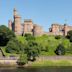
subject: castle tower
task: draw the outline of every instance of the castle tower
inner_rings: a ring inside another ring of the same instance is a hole
[[[64,24],[64,36],[66,36],[68,31],[68,28],[66,24]]]
[[[12,29],[12,21],[10,19],[8,22],[8,26],[11,31]]]
[[[59,35],[59,25],[57,24],[52,24],[52,33],[55,35]]]
[[[17,13],[16,9],[14,7],[14,31],[16,35],[21,35],[21,18]]]
[[[33,28],[33,23],[31,19],[27,19],[25,20],[24,21],[24,34],[28,33],[33,34],[32,32]]]
[[[33,35],[35,36],[39,36],[43,35],[43,31],[42,27],[35,24],[33,30]]]
[[[17,11],[14,7],[14,16],[18,15],[17,14]]]

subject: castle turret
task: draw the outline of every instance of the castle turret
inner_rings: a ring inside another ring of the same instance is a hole
[[[14,14],[14,18],[17,14],[17,10],[14,8],[13,12],[14,12],[13,16]]]
[[[68,31],[68,27],[65,23],[64,25],[64,36],[66,36]]]
[[[12,21],[10,19],[8,22],[8,26],[11,31],[12,29]]]
[[[14,31],[16,35],[21,35],[21,18],[17,13],[16,9],[14,7]]]

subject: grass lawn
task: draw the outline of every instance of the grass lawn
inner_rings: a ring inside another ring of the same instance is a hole
[[[32,63],[31,66],[72,66],[72,61],[70,60],[56,60],[50,61],[52,60],[44,61],[46,60],[42,61],[37,61]]]

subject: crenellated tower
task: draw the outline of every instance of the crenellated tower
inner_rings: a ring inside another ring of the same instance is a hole
[[[16,35],[21,35],[21,18],[18,14],[16,9],[14,7],[14,12],[13,10],[14,14],[14,31]]]

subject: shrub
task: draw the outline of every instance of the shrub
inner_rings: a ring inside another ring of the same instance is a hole
[[[69,40],[72,35],[72,30],[71,30],[67,32],[67,38],[69,38]]]
[[[56,54],[59,55],[64,55],[65,53],[65,49],[63,45],[61,44],[59,44],[55,51]]]
[[[70,42],[72,42],[72,35],[70,38]]]
[[[35,40],[35,37],[33,35],[29,34],[25,34],[24,36],[25,36],[27,41],[31,40]]]
[[[66,52],[72,54],[72,43],[70,43],[70,44],[66,50]]]
[[[21,49],[22,51],[23,49],[22,50],[23,46],[22,45],[17,39],[13,38],[8,42],[8,43],[6,47],[6,52],[9,53],[19,53]]]
[[[27,54],[21,54],[20,57],[17,62],[18,65],[23,65],[27,63],[28,61]]]
[[[60,39],[61,37],[62,36],[59,35],[55,36],[55,39]]]

